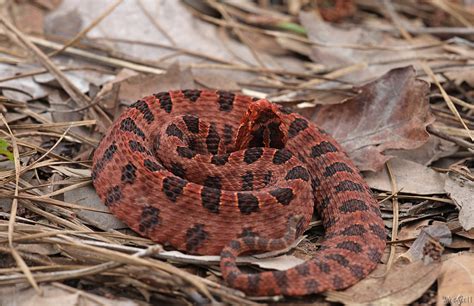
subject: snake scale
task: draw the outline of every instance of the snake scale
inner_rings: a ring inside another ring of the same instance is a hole
[[[251,295],[282,295],[296,296],[346,288],[362,279],[376,267],[384,251],[386,234],[377,202],[357,169],[346,154],[331,136],[303,117],[268,101],[226,91],[198,90],[177,90],[155,94],[140,99],[121,114],[107,132],[94,153],[92,177],[94,186],[99,196],[112,213],[138,233],[164,245],[193,254],[221,254],[221,273],[228,284]],[[280,249],[289,245],[303,232],[310,222],[314,208],[320,214],[325,231],[325,240],[312,259],[285,271],[266,271],[258,273],[244,273],[237,268],[235,261],[238,254]]]

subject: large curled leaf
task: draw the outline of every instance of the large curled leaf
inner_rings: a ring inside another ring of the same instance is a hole
[[[325,105],[318,108],[312,116],[312,120],[321,126],[333,135],[345,149],[361,170],[369,170],[374,171],[379,170],[390,157],[383,154],[384,150],[391,149],[411,149],[419,147],[428,141],[429,137],[425,127],[435,121],[430,111],[427,96],[429,85],[424,81],[415,78],[415,72],[412,66],[392,70],[380,78],[359,88],[359,94],[343,103],[335,105]]]

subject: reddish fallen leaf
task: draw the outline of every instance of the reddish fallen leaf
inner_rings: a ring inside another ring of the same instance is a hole
[[[359,88],[360,93],[356,96],[347,100],[343,103],[335,105],[323,105],[316,109],[312,116],[312,120],[332,134],[346,150],[350,156],[361,170],[378,171],[391,156],[383,155],[384,150],[391,149],[413,149],[419,147],[428,141],[429,137],[425,127],[433,122],[434,118],[430,111],[427,96],[429,85],[424,81],[415,78],[415,72],[412,66],[393,69],[380,78]]]

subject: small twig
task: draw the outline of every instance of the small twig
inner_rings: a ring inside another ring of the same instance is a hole
[[[185,48],[176,46],[172,46],[155,42],[148,42],[136,40],[117,38],[97,37],[92,40],[99,41],[103,41],[101,40],[108,41],[117,42],[131,44],[135,44],[154,47],[170,49],[181,53],[185,55],[193,56],[220,63],[231,65],[237,65],[237,64],[222,58],[219,58],[213,55],[204,54],[200,52]]]
[[[435,135],[443,139],[447,140],[467,149],[474,150],[474,144],[459,138],[451,136],[437,129],[434,126],[431,125],[427,126],[427,131],[434,135]]]
[[[13,241],[13,235],[16,218],[18,207],[18,200],[14,198],[11,205],[10,217],[8,225],[8,243],[11,254],[29,282],[33,287],[39,295],[42,295],[42,291],[39,287],[36,281],[24,260],[14,246]],[[0,114],[0,118],[3,123],[7,128],[11,136],[11,143],[13,148],[13,152],[15,169],[15,188],[14,195],[18,197],[19,191],[19,184],[21,169],[18,146],[15,138],[12,131],[9,126],[6,120],[2,114]]]
[[[392,229],[391,241],[396,241],[398,238],[399,216],[399,205],[397,197],[392,197],[392,208],[393,212]],[[390,161],[387,161],[386,164],[387,173],[388,173],[391,185],[391,193],[394,194],[398,189],[397,182],[390,165]],[[389,258],[387,262],[387,268],[385,273],[388,273],[392,265],[395,258],[396,252],[395,245],[390,245],[390,251]]]
[[[77,56],[109,66],[122,68],[126,68],[137,71],[147,73],[158,74],[162,74],[166,71],[164,70],[148,66],[137,64],[127,61],[111,57],[99,55],[83,50],[72,47],[70,47],[64,51],[64,53]],[[60,49],[63,45],[43,39],[31,36],[27,37],[35,44],[46,48],[55,49]]]

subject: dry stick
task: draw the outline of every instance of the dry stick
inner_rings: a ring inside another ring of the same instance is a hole
[[[58,180],[45,183],[35,184],[34,186],[28,187],[24,187],[19,190],[20,192],[27,193],[30,191],[37,191],[43,189],[41,188],[50,187],[54,187],[59,185],[64,186],[68,186],[77,184],[82,182],[86,182],[88,183],[90,182],[90,178],[86,177],[82,178],[78,178],[74,179],[67,180],[69,179]]]
[[[457,90],[472,103],[473,101],[470,97],[469,93],[464,89],[462,87],[460,84],[458,84],[443,72],[440,73],[443,78],[447,80],[448,84],[453,86]],[[472,107],[473,105],[471,103],[471,107],[469,107],[470,110],[467,115],[472,115]],[[457,104],[459,104],[453,100],[451,96],[450,97],[456,105]]]
[[[455,126],[456,125],[458,124],[458,120],[454,117],[450,111],[447,111],[436,106],[432,105],[431,110],[436,113],[435,114],[438,120],[437,122],[439,123],[441,122],[446,124],[449,123],[454,122]],[[462,118],[467,121],[468,126],[474,126],[474,121],[467,118]],[[463,133],[465,132],[464,128],[463,130],[462,128]]]
[[[211,64],[190,64],[186,66],[188,67],[196,69],[215,69],[232,70],[236,70],[252,72],[259,73],[268,73],[285,75],[303,78],[316,79],[320,79],[333,82],[337,82],[343,84],[350,84],[350,83],[343,81],[322,76],[318,76],[310,73],[306,73],[290,71],[282,69],[265,68],[248,66],[246,65],[235,66],[231,65]]]
[[[61,110],[49,109],[50,112],[61,113],[74,113],[86,110],[87,109],[101,103],[102,101],[99,97],[99,99],[96,97],[94,102],[90,103],[89,105],[73,109],[65,110]]]
[[[323,79],[331,79],[333,80],[337,78],[353,72],[362,70],[366,68],[367,68],[367,63],[362,62],[362,63],[353,64],[333,71],[324,75],[323,78],[318,78],[310,80],[306,82],[304,82],[298,85],[298,88],[302,89],[307,88],[314,88],[315,85],[317,85],[321,84]]]
[[[41,266],[35,266],[30,268],[31,271],[35,271],[54,270],[58,270],[58,268],[66,269],[70,269],[79,268],[82,266],[76,265],[51,265],[51,262],[47,262]],[[3,268],[5,269],[0,269],[0,275],[6,274],[9,273],[14,273],[20,271],[20,272],[22,271],[18,268]]]
[[[45,129],[51,129],[52,132],[56,132],[56,127],[62,134],[64,131],[62,127],[63,123],[52,123],[50,122],[39,114],[28,109],[22,109],[17,111],[23,114],[25,114],[40,122],[43,124],[41,127]],[[76,138],[76,142],[80,142],[88,144],[92,146],[96,146],[98,144],[98,140],[84,136],[74,132],[69,132],[68,136],[70,141],[74,141]],[[94,120],[84,120],[76,122],[77,126],[82,126],[81,121],[87,125],[91,125],[97,122]],[[40,126],[37,124],[30,126],[34,129],[36,129]]]
[[[30,262],[32,262],[36,264],[45,265],[52,264],[43,258],[45,257],[31,253],[28,253],[24,251],[19,251],[15,250],[21,257],[26,259]],[[12,250],[8,247],[0,246],[0,254],[3,253],[12,254]],[[24,275],[20,274],[16,274],[16,276],[24,279],[25,277]],[[1,295],[0,297],[0,301],[4,302],[3,301]],[[18,269],[17,267],[17,270],[23,271],[23,269]],[[31,273],[32,269],[28,268]],[[30,279],[26,278],[27,282],[28,281]]]
[[[0,83],[8,81],[37,75],[47,73],[48,71],[47,69],[41,68],[42,69],[37,69],[27,72],[18,74],[8,77],[2,78],[0,79]],[[88,66],[84,67],[63,67],[59,66],[58,69],[62,71],[81,70],[91,70],[100,72],[106,74],[111,74],[111,71],[107,71],[106,69],[102,69],[95,67]]]
[[[57,216],[51,213],[45,211],[41,209],[35,205],[26,201],[24,201],[22,205],[27,209],[43,217],[51,222],[64,226],[64,227],[73,229],[77,231],[84,231],[93,232],[93,231],[86,227],[86,226],[69,221],[63,218]],[[98,239],[100,239],[103,241],[110,241],[99,236]]]
[[[12,201],[10,216],[8,226],[8,241],[12,256],[13,256],[17,264],[22,271],[29,282],[33,287],[39,295],[42,295],[42,291],[39,287],[31,272],[19,253],[14,247],[13,242],[13,234],[15,223],[16,216],[18,208],[18,201],[15,197]],[[15,196],[18,196],[19,185],[21,165],[20,165],[18,145],[17,145],[15,136],[13,134],[6,120],[2,114],[0,114],[0,118],[4,124],[7,128],[11,136],[11,144],[13,148],[14,161],[15,169],[15,190],[14,192]]]
[[[52,57],[64,51],[65,50],[69,47],[73,45],[78,41],[86,34],[96,26],[106,17],[115,10],[115,8],[123,2],[123,0],[118,0],[110,6],[101,14],[95,19],[86,27],[82,30],[72,39],[65,44],[64,45],[61,49],[53,51],[53,52],[47,55],[50,57]]]
[[[454,202],[450,199],[441,198],[437,197],[422,196],[410,195],[402,195],[398,194],[397,197],[399,199],[413,199],[428,200],[436,202],[451,204],[454,204]],[[392,196],[388,196],[387,198],[392,198]]]
[[[110,210],[96,208],[88,207],[81,205],[58,200],[49,198],[47,198],[44,196],[21,195],[12,196],[0,193],[1,197],[10,198],[26,200],[33,202],[43,203],[61,207],[67,207],[65,208],[75,209],[79,211],[90,211],[100,213],[110,214]]]
[[[70,47],[64,51],[64,53],[81,57],[104,65],[121,68],[126,68],[140,72],[162,75],[165,71],[162,69],[160,69],[143,65],[137,64],[127,61],[115,58],[99,55],[83,50],[72,47]],[[53,42],[43,39],[31,36],[28,36],[28,39],[35,44],[46,48],[55,49],[59,49],[63,46],[61,44]]]
[[[42,167],[49,166],[57,165],[70,164],[78,164],[78,162],[70,161],[61,161],[53,162],[49,160],[45,160],[47,161],[40,162],[29,168],[28,170],[38,169]],[[3,179],[9,177],[9,176],[14,175],[14,170],[5,170],[1,172],[0,173],[0,179]],[[47,152],[46,150],[42,150],[41,152]],[[17,143],[21,143],[18,140]],[[52,154],[51,152],[47,154]],[[12,180],[7,180],[10,181]]]
[[[74,270],[55,272],[42,273],[35,276],[37,280],[41,282],[48,281],[55,281],[71,279],[91,275],[97,274],[102,272],[122,266],[125,262],[110,261],[90,267]],[[10,276],[0,276],[0,284],[13,284],[22,279],[22,277],[17,275],[12,275]],[[156,252],[156,247],[152,245],[152,247],[138,252],[131,256],[140,257],[147,256],[148,254]]]
[[[440,124],[433,124],[436,128],[448,134],[459,137],[469,137],[469,136],[464,129],[451,127],[439,125]]]
[[[210,299],[213,299],[209,293],[206,286],[201,281],[198,277],[194,275],[175,267],[171,264],[159,261],[150,261],[118,252],[97,247],[85,244],[76,240],[70,238],[70,237],[61,235],[61,238],[67,240],[62,242],[64,244],[68,244],[74,247],[78,247],[82,249],[91,251],[109,257],[115,258],[115,261],[118,261],[124,264],[139,265],[157,269],[180,277],[181,278],[194,286],[203,294]],[[155,245],[144,251],[152,250],[150,254],[161,251],[161,246]]]
[[[407,29],[408,32],[412,34],[422,34],[443,35],[473,35],[474,33],[474,28],[472,27],[467,27],[469,28],[463,27],[464,28],[456,27],[428,27],[430,28],[424,27],[419,27],[417,28],[411,29]]]
[[[437,129],[434,126],[431,125],[427,126],[427,131],[434,135],[435,135],[443,139],[447,140],[467,149],[474,150],[474,144],[471,143],[462,139],[455,137],[453,137]]]
[[[174,40],[165,30],[155,18],[153,18],[153,17],[146,8],[142,1],[143,0],[138,0],[138,5],[142,11],[149,20],[156,28],[161,33],[170,41],[173,46],[177,45],[176,44],[176,42]]]
[[[258,73],[270,73],[286,75],[304,78],[315,78],[347,84],[347,82],[337,80],[318,76],[308,73],[294,72],[286,70],[280,69],[262,68],[236,64],[195,52],[184,49],[175,49],[178,50],[183,50],[184,53],[189,53],[189,55],[199,56],[207,59],[219,62],[223,62],[223,64],[190,64],[188,67],[199,69],[220,69],[248,71]],[[97,55],[93,53],[75,48],[71,47],[64,51],[65,53],[77,56],[106,65],[114,67],[125,68],[131,69],[136,71],[161,75],[165,72],[164,70],[147,66],[136,64],[126,61],[114,58]],[[47,48],[58,49],[62,46],[57,43],[35,37],[29,36],[29,39],[36,44]],[[153,44],[151,43],[140,42],[146,45]],[[118,38],[117,41],[121,41]]]
[[[50,128],[62,128],[66,127],[68,131],[71,127],[76,127],[88,125],[92,125],[96,124],[96,120],[84,120],[82,121],[58,122],[54,123],[30,124],[24,124],[12,125],[11,127],[15,129],[31,129]]]
[[[442,86],[430,67],[425,61],[419,61],[422,68],[425,72],[433,81],[440,91],[448,107],[451,111],[457,118],[467,132],[471,140],[474,141],[474,137],[457,110],[453,102]],[[413,44],[413,39],[411,35],[407,32],[402,24],[399,20],[398,15],[393,7],[391,1],[385,0],[383,2],[387,10],[389,16],[392,20],[397,28],[399,29],[400,33],[409,43]],[[435,2],[440,3],[436,0]]]
[[[467,108],[471,110],[474,110],[474,105],[466,102],[461,99],[450,95],[449,97],[451,98],[454,103],[460,106]],[[429,96],[432,97],[444,97],[440,94],[433,94]]]
[[[429,66],[423,61],[421,63],[422,67],[434,82],[440,91],[442,95],[444,100],[447,104],[448,107],[460,122],[466,131],[472,142],[473,140],[474,142],[474,136],[473,138],[472,132],[467,126],[466,124],[460,115],[453,102],[440,83]]]
[[[54,244],[59,243],[55,240],[50,240],[42,238],[49,238],[54,237],[60,235],[65,235],[67,234],[80,236],[82,234],[92,235],[97,234],[95,235],[110,234],[105,232],[93,232],[70,230],[63,230],[65,229],[57,230],[53,230],[47,229],[42,232],[33,234],[26,234],[23,236],[18,235],[18,237],[14,237],[14,242],[39,242],[40,238],[42,242]],[[132,253],[141,249],[133,247],[127,247],[126,251]],[[101,246],[105,246],[110,248],[111,243],[102,242]],[[0,240],[0,244],[8,241]],[[123,251],[117,247],[115,250]],[[91,239],[91,237],[87,236],[88,239]],[[113,247],[118,245],[112,244]],[[126,237],[118,237],[124,239]]]
[[[59,160],[63,162],[59,164],[70,163],[78,164],[85,167],[89,167],[89,166],[86,161],[80,162],[71,160],[65,157],[56,154],[50,151],[49,155],[54,158]],[[41,153],[47,152],[47,150],[45,149],[25,141],[19,140],[17,138],[17,143],[22,146],[32,149],[33,149]],[[1,132],[5,134],[7,133],[2,130],[0,130],[0,132]],[[0,178],[3,177],[2,173],[1,175],[0,173]]]
[[[49,198],[60,195],[69,191],[75,190],[75,189],[83,187],[90,185],[91,181],[92,180],[87,180],[85,181],[84,181],[68,185],[66,187],[60,188],[56,190],[46,194],[40,195],[42,196],[39,197],[48,199]],[[105,212],[105,210],[101,211],[104,212]],[[107,212],[111,212],[109,211],[107,210]],[[51,168],[55,169],[54,167]]]
[[[17,169],[20,170],[19,175],[24,173],[31,169],[38,163],[42,160],[57,147],[64,138],[69,131],[70,127],[68,127],[65,131],[52,147],[36,160],[32,163],[22,169]],[[17,196],[18,196],[18,194],[14,194]]]
[[[392,208],[393,212],[392,229],[392,233],[391,242],[396,241],[398,237],[399,217],[399,209],[398,200],[395,195],[392,199]],[[387,161],[386,164],[387,173],[388,173],[391,185],[391,194],[395,193],[398,189],[396,179],[393,174],[390,164],[390,161]],[[385,274],[389,272],[395,258],[396,247],[395,243],[390,246],[390,251],[389,258],[387,262],[387,268]]]
[[[71,234],[84,233],[88,233],[84,231],[62,230],[48,230],[46,231],[34,234],[25,234],[24,236],[20,235],[17,236],[19,237],[14,237],[13,240],[15,242],[36,242],[36,243],[40,242],[40,238],[45,238],[57,236],[63,234]],[[8,239],[4,240],[0,240],[0,244],[4,243],[8,241]],[[44,241],[44,239],[41,240]]]
[[[118,38],[99,37],[94,39],[94,40],[98,41],[103,40],[108,41],[112,41],[130,44],[137,44],[154,47],[164,48],[180,52],[184,54],[189,56],[193,56],[220,63],[224,64],[233,65],[237,65],[237,64],[222,58],[219,58],[215,56],[206,54],[181,47],[168,45],[154,42],[149,42],[134,40]]]

